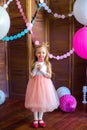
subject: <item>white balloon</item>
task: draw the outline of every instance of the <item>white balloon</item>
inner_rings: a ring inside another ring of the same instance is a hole
[[[84,25],[87,25],[87,0],[76,0],[73,6],[73,13],[75,17],[78,22]]]
[[[60,99],[62,96],[69,94],[68,95],[72,94],[71,93],[68,87],[62,86],[57,89],[57,94]]]
[[[40,0],[40,3],[44,3],[44,0]]]
[[[0,91],[0,105],[4,103],[6,99],[6,97],[5,93],[1,90]]]
[[[10,26],[10,18],[6,10],[5,8],[4,10],[4,8],[0,6],[0,39],[1,39],[6,36],[9,30]]]

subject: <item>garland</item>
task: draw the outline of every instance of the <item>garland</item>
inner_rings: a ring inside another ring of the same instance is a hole
[[[49,58],[53,59],[51,58],[53,58],[57,60],[61,60],[68,57],[72,54],[73,54],[74,50],[74,49],[73,47],[70,51],[60,56],[54,56],[53,54],[49,54]]]
[[[1,40],[4,41],[10,41],[15,40],[24,36],[30,31],[31,35],[32,33],[33,35],[32,28],[36,19],[37,14],[41,8],[41,5],[38,4],[38,7],[35,13],[33,18],[32,19],[31,23],[29,23],[25,15],[21,4],[19,0],[16,0],[16,3],[20,12],[22,16],[24,21],[25,21],[27,28],[20,32],[14,35],[8,37],[8,36],[5,37]]]
[[[27,29],[25,29],[19,33],[14,35],[8,36],[10,37],[7,36],[2,39],[2,41],[10,41],[15,40],[22,37],[30,31],[26,28]]]
[[[42,0],[40,0],[40,4],[41,2],[42,6],[44,9],[45,10],[49,13],[51,13],[55,18],[59,18],[63,19],[69,16],[70,18],[73,14],[73,12],[69,13],[67,16],[63,15],[65,14],[61,15],[57,13],[53,13],[51,9],[48,7],[44,1],[44,0],[41,1]],[[74,50],[74,49],[73,47],[70,51],[60,56],[59,55],[57,56],[52,55],[54,54],[49,54],[49,58],[53,59],[51,58],[53,58],[57,60],[61,60],[68,57],[72,54],[73,54]]]
[[[54,16],[55,17],[64,19],[65,17],[65,15],[60,15],[56,13],[54,14],[51,10],[46,4],[47,3],[45,3],[42,1],[43,2],[39,1],[42,3],[38,4],[38,7],[32,20],[31,23],[29,23],[24,13],[23,9],[19,0],[16,0],[16,3],[18,7],[19,11],[20,12],[22,16],[24,21],[25,21],[27,27],[28,28],[24,29],[25,30],[13,36],[3,38],[3,39],[1,40],[6,41],[12,40],[20,38],[26,34],[30,31],[30,32],[32,36],[32,40],[34,41],[35,45],[41,44],[38,42],[40,41],[37,41],[33,32],[32,33],[32,28],[34,24],[36,17],[36,16],[38,12],[41,8],[42,7],[44,7],[45,11],[46,9],[48,13],[52,13]],[[54,56],[54,55],[49,53],[49,58],[53,59],[51,58],[53,58],[57,60],[61,60],[68,57],[72,54],[73,54],[74,50],[74,49],[73,47],[70,51],[60,56]],[[12,0],[8,0],[10,1],[6,4],[8,5]],[[72,16],[73,13],[72,13],[67,16]],[[4,5],[5,8],[9,7],[5,5]]]
[[[71,17],[73,14],[73,12],[69,13],[66,17],[63,13],[62,15],[57,13],[53,13],[53,11],[48,7],[50,6],[46,6],[48,5],[44,2],[40,1],[40,2],[42,5],[44,9],[45,10],[49,13],[51,13],[55,18],[59,18],[63,19],[67,17]]]
[[[23,9],[21,5],[20,0],[16,0],[16,3],[18,7],[19,11],[21,14],[26,24],[28,30],[30,30],[31,36],[33,41],[36,46],[37,44],[38,46],[39,42],[36,38],[35,34],[33,33],[31,29],[34,24],[35,20],[36,20],[36,16],[39,11],[42,7],[42,4],[39,3],[37,6],[38,7],[31,22],[32,24],[29,23],[23,11]]]

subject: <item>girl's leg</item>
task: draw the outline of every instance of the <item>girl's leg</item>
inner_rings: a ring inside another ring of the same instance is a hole
[[[38,120],[38,112],[34,112],[34,120]]]
[[[39,112],[39,120],[42,120],[43,118],[43,112]]]
[[[34,112],[34,121],[32,126],[35,128],[38,128],[38,112]]]
[[[43,112],[39,112],[39,123],[40,127],[45,127],[46,125],[44,121],[43,120]]]

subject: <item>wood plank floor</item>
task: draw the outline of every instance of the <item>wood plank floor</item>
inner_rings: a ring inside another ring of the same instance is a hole
[[[6,99],[6,102],[2,105],[0,107],[0,130],[33,130],[36,128],[32,128],[31,125],[33,120],[33,116],[32,112],[29,112],[31,111],[25,109],[24,106],[24,99],[13,99],[9,98],[11,99]],[[44,119],[47,125],[45,128],[37,128],[40,130],[44,129],[45,130],[87,130],[87,106],[82,104],[83,103],[79,103],[77,106],[76,110],[74,112],[70,113],[66,113],[60,110],[61,109],[56,110],[53,112],[49,113],[45,113],[44,115]]]

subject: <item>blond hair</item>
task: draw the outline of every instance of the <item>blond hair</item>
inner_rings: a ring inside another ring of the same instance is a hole
[[[34,49],[34,57],[31,67],[31,73],[34,68],[35,64],[37,61],[38,60],[36,56],[36,50],[39,48],[44,47],[46,50],[46,56],[44,60],[44,61],[47,66],[47,72],[48,72],[52,73],[52,69],[51,64],[49,60],[49,56],[47,55],[49,55],[48,48],[48,43],[41,43],[43,44],[36,45]]]

